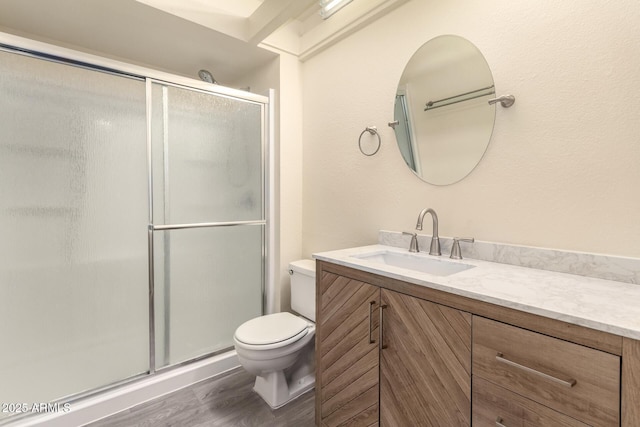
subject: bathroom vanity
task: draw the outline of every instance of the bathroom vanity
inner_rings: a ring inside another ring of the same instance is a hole
[[[409,254],[406,249],[377,245],[316,254],[316,425],[321,426],[355,425],[412,426],[635,426],[640,425],[640,285],[470,259],[457,261],[420,254]],[[433,264],[424,271],[418,271],[414,260]]]

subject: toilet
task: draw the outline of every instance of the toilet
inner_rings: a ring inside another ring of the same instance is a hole
[[[287,312],[266,315],[249,320],[238,327],[234,335],[234,342],[239,361],[246,371],[256,376],[254,390],[274,409],[278,408],[313,388],[315,383],[314,365],[315,309],[315,262],[311,260],[300,260],[289,264],[291,279],[291,307],[298,315]]]

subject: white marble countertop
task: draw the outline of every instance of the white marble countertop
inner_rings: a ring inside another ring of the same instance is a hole
[[[432,259],[476,266],[448,276],[438,276],[358,258],[354,256],[377,251],[385,251],[408,254],[408,250],[384,245],[372,245],[312,254],[314,258],[372,273],[510,308],[635,339],[640,339],[640,285],[523,267],[472,259],[453,260],[445,256],[438,257],[422,253],[416,255]]]

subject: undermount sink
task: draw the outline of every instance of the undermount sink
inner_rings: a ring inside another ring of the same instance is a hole
[[[429,274],[440,276],[448,276],[475,267],[475,266],[467,264],[451,262],[438,259],[429,258],[425,255],[410,253],[401,253],[382,250],[363,254],[351,255],[351,257],[386,265],[407,269]]]

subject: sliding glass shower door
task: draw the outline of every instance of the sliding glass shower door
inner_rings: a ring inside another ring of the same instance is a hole
[[[89,70],[8,52],[0,52],[0,402],[47,402],[119,381],[148,371],[148,254],[146,233],[148,210],[145,134],[145,80]]]
[[[40,403],[64,402],[183,363],[233,348],[233,333],[241,323],[263,313],[266,260],[266,145],[265,138],[266,98],[247,93],[249,99],[214,93],[42,54],[0,47],[0,402]],[[11,413],[1,412],[0,423]]]
[[[156,368],[172,365],[207,354],[233,347],[233,333],[242,322],[262,314],[264,267],[265,212],[264,192],[263,105],[154,81],[151,91],[152,150],[155,312],[155,336]]]

